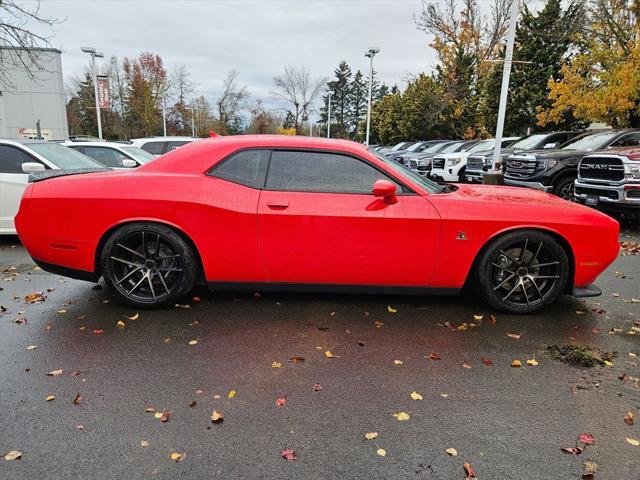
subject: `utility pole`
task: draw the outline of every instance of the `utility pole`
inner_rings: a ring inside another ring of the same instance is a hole
[[[327,122],[327,138],[330,138],[331,115],[331,100],[333,93],[330,89],[328,92],[328,101]]]
[[[162,107],[163,127],[163,134],[165,138],[167,135],[166,121],[165,102],[165,98],[163,95],[162,100]]]
[[[370,133],[370,126],[371,108],[372,96],[373,74],[373,59],[376,54],[380,52],[380,49],[376,47],[370,47],[365,56],[370,59],[369,85],[368,94],[367,119],[366,120],[366,133],[365,144],[368,148],[369,143]]]
[[[82,47],[81,50],[82,52],[90,54],[91,58],[92,74],[94,86],[95,104],[96,108],[97,122],[99,141],[103,140],[101,120],[101,113],[100,109],[99,96],[95,58],[103,58],[104,54],[101,52],[97,52],[95,48],[91,47]]]
[[[501,170],[499,173],[497,164],[500,157],[501,147],[506,111],[506,107],[513,54],[514,43],[519,10],[519,0],[512,0],[510,10],[510,18],[507,36],[507,41],[503,69],[503,73],[497,123],[496,129],[494,149],[491,168],[489,172],[483,173],[483,183],[490,184],[503,184],[503,176]]]
[[[195,138],[195,133],[196,135],[195,128],[195,114],[194,116],[195,107],[189,107],[187,106],[186,108],[191,110],[191,120],[192,134],[192,138]]]

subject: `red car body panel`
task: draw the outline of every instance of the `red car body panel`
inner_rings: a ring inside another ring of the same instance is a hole
[[[217,283],[283,283],[425,287],[457,289],[463,285],[479,251],[492,238],[510,229],[535,228],[554,233],[568,248],[574,267],[572,287],[588,287],[618,254],[618,224],[606,215],[534,190],[505,187],[460,185],[450,193],[431,194],[423,187],[367,151],[363,146],[352,142],[299,137],[260,136],[218,137],[191,143],[133,171],[115,171],[54,178],[31,184],[26,190],[16,221],[18,234],[35,261],[100,276],[96,268],[100,245],[107,233],[119,225],[141,219],[171,225],[193,241],[201,260],[206,281]],[[366,160],[412,190],[415,194],[399,194],[394,205],[372,195],[272,191],[251,188],[205,174],[219,161],[241,148],[283,148],[339,151]]]

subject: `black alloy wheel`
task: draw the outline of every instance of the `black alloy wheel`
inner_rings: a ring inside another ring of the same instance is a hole
[[[554,237],[538,231],[528,230],[509,233],[492,242],[484,252],[478,264],[476,281],[483,298],[491,305],[499,310],[512,313],[528,313],[539,309],[551,302],[564,290],[568,276],[568,260],[566,252]]]
[[[106,242],[102,254],[102,272],[106,282],[124,302],[143,308],[159,307],[173,304],[192,289],[197,278],[198,266],[193,250],[183,238],[167,227],[157,224],[136,223],[125,226],[115,231]]]
[[[561,180],[553,189],[553,193],[563,199],[569,201],[575,201],[575,189],[574,178],[570,177]]]

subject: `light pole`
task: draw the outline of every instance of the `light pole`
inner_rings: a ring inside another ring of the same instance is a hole
[[[162,100],[162,107],[163,127],[163,134],[165,138],[167,136],[166,121],[165,103],[165,99],[163,95]]]
[[[186,108],[190,110],[191,110],[191,120],[192,134],[192,138],[195,138],[195,114],[194,116],[195,107],[191,107],[187,106]]]
[[[95,58],[103,58],[104,54],[101,52],[97,52],[95,48],[91,47],[81,47],[82,52],[90,54],[91,56],[92,73],[94,86],[95,103],[96,109],[98,132],[99,139],[102,140],[103,138],[102,132],[101,117],[98,88],[96,66],[95,62]]]
[[[491,168],[491,171],[483,173],[483,183],[492,184],[503,184],[502,172],[497,172],[498,168],[497,164],[500,157],[501,147],[506,110],[506,106],[512,61],[514,44],[519,6],[519,0],[512,0],[510,10],[510,18],[507,36],[506,48],[503,69],[503,73],[495,138],[495,142]]]
[[[370,60],[369,85],[368,96],[367,119],[366,120],[366,132],[365,145],[369,146],[370,130],[371,104],[372,100],[373,71],[373,59],[376,54],[380,52],[380,49],[376,47],[370,47],[368,51],[365,53],[365,57],[368,57]]]
[[[327,122],[327,138],[330,138],[330,134],[331,116],[331,98],[333,94],[333,91],[329,90],[328,93],[328,101]]]

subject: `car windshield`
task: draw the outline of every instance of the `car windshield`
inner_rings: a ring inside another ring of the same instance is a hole
[[[153,155],[140,148],[136,147],[129,146],[119,147],[126,152],[136,160],[142,163],[146,163],[157,158]]]
[[[535,147],[549,135],[546,134],[534,134],[523,138],[513,143],[509,148],[524,149],[530,149]]]
[[[603,148],[617,136],[620,132],[610,131],[605,132],[601,132],[588,135],[566,143],[560,148],[564,149],[575,150],[591,151]]]
[[[412,180],[426,189],[429,193],[440,193],[446,190],[447,186],[436,183],[418,174],[390,159],[378,153],[373,153],[375,156],[389,166],[402,177],[408,177]]]
[[[487,140],[481,141],[476,144],[467,150],[465,150],[466,152],[473,153],[478,151],[487,150],[493,149],[495,142],[493,139],[489,139],[491,140]]]
[[[415,151],[425,143],[423,142],[416,142],[416,143],[410,146],[406,149],[409,152],[413,152]]]
[[[428,148],[424,149],[422,153],[435,153],[443,151],[447,150],[445,149],[450,146],[450,144],[445,142],[441,142],[443,143],[439,143],[429,146]]]
[[[73,149],[54,143],[46,143],[30,143],[24,144],[30,149],[34,151],[61,169],[100,168],[106,168],[102,165],[91,158]]]
[[[456,152],[466,144],[468,142],[455,142],[449,145],[448,145],[439,152],[443,153],[452,153]]]
[[[410,142],[402,142],[398,144],[391,148],[391,151],[397,151],[406,148],[409,144],[410,146]]]

